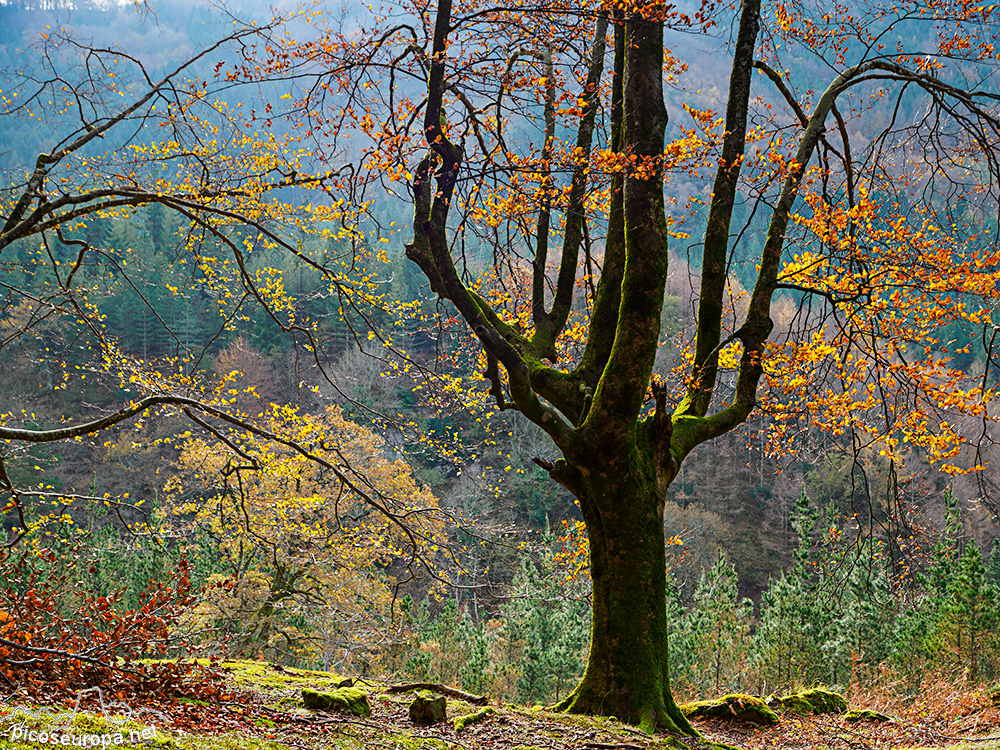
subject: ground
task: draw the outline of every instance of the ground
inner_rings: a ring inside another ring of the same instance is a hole
[[[85,708],[73,715],[73,700],[58,706],[38,707],[6,695],[0,705],[0,750],[39,750],[45,745],[93,746],[118,750],[354,750],[590,750],[659,750],[727,745],[742,748],[821,748],[855,750],[883,748],[953,748],[957,750],[1000,750],[1000,710],[991,705],[985,690],[930,692],[915,699],[889,702],[870,694],[851,701],[852,708],[874,708],[899,718],[892,723],[846,722],[841,715],[802,716],[779,708],[780,722],[772,728],[695,719],[706,741],[647,735],[611,719],[569,716],[540,709],[490,703],[492,709],[456,731],[456,720],[483,711],[483,707],[448,697],[448,721],[425,728],[411,724],[407,713],[411,694],[388,693],[388,683],[357,683],[368,690],[373,715],[369,719],[335,712],[308,711],[302,707],[302,687],[331,691],[346,678],[339,675],[279,667],[263,662],[230,662],[219,667],[227,682],[221,700],[199,701],[150,700],[147,706],[112,705],[115,696],[104,697],[107,716],[103,716],[95,694],[90,694]]]

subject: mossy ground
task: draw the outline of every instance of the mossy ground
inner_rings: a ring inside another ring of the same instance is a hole
[[[346,713],[309,711],[303,707],[301,693],[303,687],[331,693],[346,679],[341,675],[275,666],[264,662],[240,661],[222,663],[221,668],[234,693],[222,703],[190,700],[155,706],[168,717],[153,740],[115,744],[110,750],[366,750],[373,747],[412,750],[570,750],[589,742],[611,745],[640,745],[651,750],[679,750],[685,746],[668,736],[649,737],[610,718],[568,715],[535,708],[495,705],[472,721],[466,721],[458,732],[450,721],[427,727],[415,726],[407,717],[412,694],[389,694],[386,684],[355,683],[367,691],[373,714],[368,719]],[[43,750],[41,744],[9,740],[13,725],[30,721],[37,730],[63,724],[69,713],[61,706],[61,713],[19,718],[10,706],[0,703],[0,750]],[[484,707],[448,697],[449,717],[468,717],[481,713]],[[78,716],[76,722],[98,733],[120,721],[89,713]]]
[[[0,750],[40,750],[51,745],[50,741],[40,739],[51,735],[75,737],[82,746],[104,747],[106,743],[101,743],[101,738],[110,737],[107,746],[119,750],[244,750],[287,750],[281,743],[261,737],[229,735],[201,735],[173,732],[166,727],[142,720],[151,718],[144,716],[137,720],[113,713],[109,716],[87,713],[73,714],[66,710],[51,710],[45,707],[30,706],[24,711],[0,705]]]
[[[261,662],[230,662],[223,664],[225,676],[234,693],[222,700],[189,700],[154,704],[166,717],[154,739],[112,745],[113,750],[437,750],[574,750],[599,746],[668,750],[738,747],[750,750],[777,748],[872,748],[954,748],[958,750],[1000,750],[1000,740],[964,742],[945,739],[945,735],[1000,736],[1000,708],[991,706],[985,693],[971,696],[960,711],[938,716],[925,708],[910,712],[889,708],[901,721],[848,723],[842,714],[803,715],[778,707],[780,723],[767,727],[695,718],[695,725],[706,739],[680,741],[665,735],[649,736],[612,718],[568,715],[544,709],[490,704],[494,711],[465,723],[459,732],[450,721],[428,727],[415,726],[407,717],[412,694],[388,694],[388,684],[358,684],[368,692],[373,714],[368,719],[345,713],[310,711],[302,707],[301,692],[303,686],[330,692],[343,682],[342,675],[277,667]],[[70,712],[66,705],[40,709],[33,705],[29,716],[17,714],[8,697],[0,694],[0,750],[44,750],[42,744],[11,738],[12,727],[19,723],[38,730],[66,725]],[[141,728],[144,722],[85,713],[74,718],[72,726],[98,735],[112,727]],[[477,715],[484,707],[448,698],[448,713],[453,718]]]

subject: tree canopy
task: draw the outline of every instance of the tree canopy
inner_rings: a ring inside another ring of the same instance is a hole
[[[707,4],[689,15],[662,3],[491,6],[443,0],[434,7],[405,4],[338,28],[322,13],[243,27],[159,78],[123,52],[85,47],[57,34],[42,44],[44,65],[4,98],[9,111],[70,123],[6,193],[0,255],[14,274],[5,288],[4,345],[27,345],[53,364],[53,389],[70,366],[116,381],[123,403],[112,413],[46,429],[32,426],[28,415],[5,414],[0,436],[9,446],[80,438],[157,407],[179,410],[230,454],[237,475],[254,464],[261,439],[330,472],[342,486],[380,512],[417,548],[437,525],[410,523],[417,510],[356,472],[336,447],[296,435],[312,423],[276,424],[224,380],[207,385],[196,371],[207,350],[239,317],[259,313],[322,371],[320,324],[288,289],[284,267],[304,268],[318,278],[316,294],[388,341],[379,314],[391,305],[366,268],[395,237],[384,196],[404,196],[413,211],[406,254],[476,345],[481,387],[499,411],[516,410],[548,435],[561,457],[535,462],[576,497],[587,528],[593,593],[590,658],[581,682],[559,707],[615,715],[649,728],[694,732],[673,701],[669,680],[663,522],[666,493],[692,450],[739,427],[756,411],[768,414],[773,449],[794,452],[797,430],[810,424],[879,451],[886,458],[890,520],[870,517],[897,544],[907,517],[896,482],[907,451],[918,451],[952,474],[974,471],[985,461],[995,384],[993,309],[1000,263],[996,224],[1000,141],[993,6],[917,2],[815,13],[804,6],[746,0],[734,14]],[[192,269],[184,284],[219,305],[219,321],[208,337],[194,335],[181,305],[169,321],[130,268],[129,253],[87,234],[93,219],[133,217],[156,208],[172,212],[178,231],[172,262]],[[172,357],[151,363],[107,333],[99,298],[122,285],[169,337]],[[729,78],[716,102],[688,102],[685,38],[722,31],[732,20]],[[687,270],[697,308],[676,327],[664,302],[672,268]],[[53,356],[44,323],[54,315],[72,321]],[[0,463],[0,481],[15,507],[33,492],[17,488]],[[225,101],[230,91],[259,91],[262,109]],[[981,345],[970,359],[969,335],[952,345],[955,329],[981,331]]]

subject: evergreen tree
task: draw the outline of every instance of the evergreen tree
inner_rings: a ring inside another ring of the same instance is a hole
[[[979,548],[975,543],[969,542],[949,585],[950,598],[943,609],[942,628],[946,638],[952,640],[960,664],[964,666],[969,680],[974,683],[978,681],[984,654],[992,644],[997,624],[996,599],[994,587],[987,581],[986,571]]]
[[[776,691],[789,688],[807,678],[803,657],[813,650],[804,625],[808,620],[809,608],[808,595],[803,582],[792,572],[783,574],[771,583],[762,596],[760,620],[755,633],[754,644],[754,663],[760,692]]]
[[[750,600],[739,598],[735,566],[729,562],[724,551],[720,547],[717,559],[710,569],[702,572],[690,616],[690,647],[691,657],[695,664],[698,687],[702,691],[710,687],[718,694],[735,690],[740,676],[740,669],[747,655],[753,607]]]
[[[666,581],[666,605],[669,627],[668,641],[670,674],[671,680],[676,690],[680,691],[694,684],[693,661],[691,650],[691,620],[682,602],[682,593],[674,571],[668,567]]]
[[[754,638],[754,661],[758,678],[763,690],[789,689],[798,684],[809,684],[824,676],[824,660],[822,652],[823,608],[817,598],[812,536],[816,523],[816,512],[810,508],[808,499],[803,486],[792,521],[798,539],[793,566],[772,583],[762,597],[760,620]]]
[[[987,578],[989,582],[994,588],[994,590],[1000,589],[1000,538],[996,538],[992,540],[991,549],[987,565]]]
[[[825,618],[826,624],[821,648],[826,661],[826,682],[832,686],[847,687],[854,676],[855,666],[871,673],[889,654],[893,645],[895,606],[886,561],[880,552],[880,544],[870,542],[851,552],[842,561],[841,570],[847,572],[835,576],[831,584],[838,594]]]
[[[917,675],[925,665],[937,657],[941,647],[939,623],[951,599],[951,580],[955,572],[958,558],[958,539],[962,528],[961,511],[950,488],[944,494],[946,513],[946,524],[931,552],[929,563],[925,571],[915,577],[921,590],[912,593],[908,601],[904,601],[905,610],[897,620],[893,660],[905,670]]]
[[[484,622],[477,627],[471,629],[471,644],[468,657],[464,664],[459,668],[459,675],[460,683],[465,690],[476,693],[484,693],[489,691],[492,680],[494,665],[491,653],[491,641]]]
[[[573,687],[582,673],[588,637],[589,608],[585,599],[556,574],[549,534],[538,561],[526,557],[522,559],[519,572],[512,584],[513,591],[524,594],[514,599],[504,612],[507,637],[520,644],[519,673],[516,686],[519,699],[533,703],[553,701]]]

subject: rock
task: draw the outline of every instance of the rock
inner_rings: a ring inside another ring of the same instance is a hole
[[[361,716],[366,718],[371,716],[371,709],[368,699],[367,692],[361,689],[352,687],[342,687],[329,692],[322,692],[306,688],[302,689],[303,703],[306,708],[322,710],[333,710],[348,711],[357,716]]]
[[[855,709],[847,712],[844,716],[844,720],[848,722],[859,722],[863,721],[884,722],[890,722],[894,721],[893,717],[887,715],[877,711],[864,709]]]
[[[779,720],[777,715],[760,697],[738,694],[731,694],[718,699],[682,704],[679,709],[689,718],[698,717],[761,725],[776,724]]]
[[[419,691],[409,707],[409,717],[412,722],[426,725],[438,723],[446,719],[446,698],[442,696],[436,696],[428,691]]]
[[[780,707],[801,714],[815,714],[844,713],[847,709],[847,700],[838,693],[821,688],[814,688],[809,690],[801,691],[768,701],[769,706]]]

